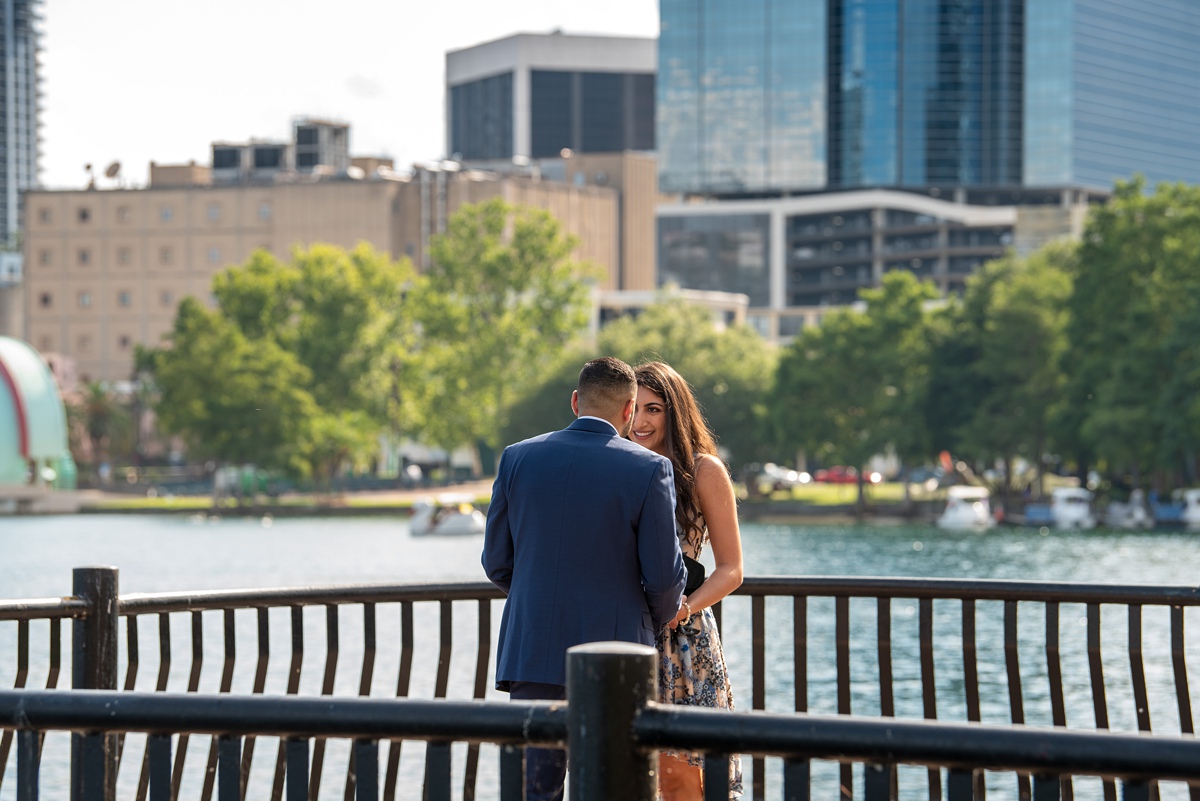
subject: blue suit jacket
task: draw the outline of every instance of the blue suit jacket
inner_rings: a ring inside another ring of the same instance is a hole
[[[502,454],[488,512],[482,563],[488,578],[507,594],[499,635],[496,686],[505,691],[512,680],[564,685],[566,649],[581,643],[616,640],[653,645],[658,629],[677,614],[686,577],[675,529],[673,471],[668,459],[622,438],[605,422],[584,418],[565,429],[510,445]]]

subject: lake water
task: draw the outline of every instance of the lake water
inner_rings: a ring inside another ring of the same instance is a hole
[[[484,580],[479,561],[481,538],[412,538],[403,517],[273,520],[121,515],[0,519],[0,598],[43,598],[70,594],[72,568],[93,565],[118,566],[122,593],[284,586]],[[1193,585],[1200,560],[1200,536],[1181,531],[1072,533],[1001,527],[985,534],[944,532],[930,527],[901,525],[743,525],[746,575],[851,575],[994,578],[1151,584]],[[1142,625],[1154,731],[1178,732],[1166,610],[1146,608]],[[934,621],[939,718],[963,721],[961,620],[956,602],[937,602]],[[984,722],[1008,722],[1008,692],[1003,658],[1001,603],[978,604],[979,669]],[[1083,609],[1064,604],[1060,618],[1068,723],[1085,729],[1093,726]],[[809,602],[809,710],[836,713],[832,600],[815,598]],[[853,704],[856,713],[879,714],[875,651],[875,601],[851,603]],[[916,640],[916,601],[892,604],[897,715],[922,716]],[[767,709],[792,710],[791,601],[768,600]],[[1135,730],[1123,611],[1104,618],[1105,669],[1112,729]],[[1041,607],[1021,619],[1021,664],[1026,720],[1034,725],[1050,725]],[[735,688],[750,686],[749,602],[731,597],[723,609],[726,651]],[[450,697],[469,698],[474,668],[474,608],[456,604]],[[393,695],[398,659],[398,612],[379,607],[379,653],[371,695]],[[301,693],[320,693],[325,627],[324,611],[310,608],[305,615],[306,648]],[[340,624],[344,639],[335,695],[354,695],[359,683],[354,611],[344,611]],[[248,692],[254,667],[253,612],[239,612],[238,662],[233,691]],[[286,609],[272,612],[272,663],[266,692],[284,691],[288,644],[273,639],[287,628]],[[203,691],[217,690],[222,645],[219,617],[206,622]],[[320,797],[341,798],[347,750],[330,742]],[[137,689],[152,689],[156,670],[156,623],[140,620],[142,662]],[[171,689],[183,689],[187,680],[187,622],[174,619]],[[65,773],[50,735],[42,781],[43,798],[65,797]],[[15,623],[0,623],[0,686],[13,686]],[[198,798],[197,768],[206,755],[208,738],[194,738],[182,798]],[[411,695],[431,697],[434,656],[417,654]],[[35,625],[29,687],[45,681],[45,634]],[[401,786],[419,787],[420,745],[404,747]],[[481,798],[495,797],[495,751],[484,747],[479,782]],[[436,605],[417,614],[417,641],[436,646]],[[256,755],[252,786],[268,785],[276,747],[262,742],[270,759]],[[902,773],[902,797],[923,797],[922,771]],[[817,795],[836,792],[834,766],[813,773]],[[1012,777],[991,777],[989,798],[1012,798]],[[15,798],[14,757],[10,757],[0,801]],[[122,767],[121,797],[131,797],[137,773]],[[779,798],[778,769],[768,762],[768,798]],[[1188,644],[1189,664],[1200,665],[1200,644]],[[749,691],[738,695],[739,707],[749,709]],[[69,685],[68,652],[60,684]],[[130,746],[140,756],[141,744],[131,735]],[[493,610],[493,629],[499,621],[499,602]]]

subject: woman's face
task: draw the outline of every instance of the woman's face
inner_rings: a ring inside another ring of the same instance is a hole
[[[661,455],[666,455],[666,439],[668,422],[665,402],[660,395],[643,386],[639,386],[636,401],[637,407],[630,436],[633,441]]]

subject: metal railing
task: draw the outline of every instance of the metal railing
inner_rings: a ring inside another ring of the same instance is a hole
[[[819,577],[752,577],[716,611],[718,618],[736,616],[723,627],[733,678],[743,710],[747,684],[751,709],[978,722],[1068,726],[1069,700],[1078,703],[1085,688],[1091,721],[1081,725],[1078,712],[1069,721],[1072,728],[1151,730],[1151,704],[1171,700],[1179,734],[1194,733],[1188,677],[1184,610],[1200,604],[1198,588],[980,580]],[[61,620],[72,620],[72,688],[173,691],[326,696],[373,695],[376,675],[390,670],[387,695],[487,698],[497,589],[486,583],[351,586],[118,595],[115,569],[77,569],[72,594],[64,598],[0,602],[0,655],[6,640],[15,643],[16,661],[0,661],[0,681],[11,674],[14,689],[25,688],[44,669],[44,688],[56,688],[64,664]],[[1148,691],[1145,650],[1153,645],[1170,666],[1171,688]],[[388,744],[383,783],[384,797],[395,798],[401,748],[398,742]],[[471,743],[462,771],[463,798],[475,798],[479,746]],[[200,798],[210,799],[221,745],[215,738],[209,748]],[[766,798],[766,752],[753,759],[753,798]],[[282,742],[275,756],[272,798],[281,798],[287,754]],[[182,676],[172,655],[180,643],[179,618],[186,618],[190,636]],[[155,653],[142,654],[140,636],[146,627],[157,627],[157,670],[150,674]],[[310,777],[319,785],[327,749],[319,740],[311,752]],[[14,740],[13,731],[0,732],[0,788]],[[177,796],[189,749],[179,746],[171,770]],[[144,799],[149,779],[149,754],[143,752],[136,798]],[[270,660],[281,627],[288,642],[285,660]],[[1017,773],[1018,797],[1032,795],[1032,776]],[[1111,625],[1124,624],[1125,647],[1113,650]],[[941,775],[929,772],[929,798],[942,797]],[[844,764],[837,781],[851,795],[855,776]],[[1128,671],[1128,691],[1115,692],[1111,676]],[[237,657],[239,650],[254,653],[252,678]],[[248,770],[254,756],[253,734],[241,750]],[[303,614],[307,607],[324,608],[323,623]],[[349,683],[339,679],[339,662],[355,671]],[[342,619],[361,618],[361,628],[343,631]],[[1116,784],[1105,782],[1104,798],[1116,799]],[[1077,606],[1081,627],[1065,626]],[[44,628],[44,648],[30,646]],[[304,647],[323,638],[323,652]],[[1086,640],[1065,636],[1086,628]],[[219,651],[215,669],[204,657]],[[1144,637],[1144,617],[1156,628]],[[1160,732],[1170,716],[1158,714]]]
[[[244,749],[251,736],[276,735],[284,739],[287,801],[312,799],[309,766],[316,744],[329,737],[352,738],[354,763],[346,799],[379,799],[380,741],[421,738],[431,743],[423,797],[431,801],[450,801],[451,742],[461,740],[501,743],[500,801],[518,801],[522,796],[523,773],[519,746],[529,744],[568,746],[571,801],[651,801],[655,796],[654,753],[661,748],[704,751],[705,801],[728,798],[729,754],[743,752],[783,757],[785,799],[810,799],[810,761],[832,758],[862,765],[865,801],[891,801],[902,794],[894,769],[899,763],[919,764],[947,777],[948,801],[983,799],[980,776],[985,769],[1033,774],[1037,801],[1063,798],[1068,776],[1091,775],[1122,782],[1122,799],[1139,801],[1151,799],[1155,781],[1200,782],[1200,742],[1190,738],[930,722],[716,711],[654,703],[656,653],[648,647],[619,643],[599,643],[573,648],[567,655],[567,703],[340,699],[113,692],[0,691],[0,724],[18,731],[17,801],[38,801],[40,737],[56,728],[77,733],[71,797],[79,801],[107,801],[114,796],[116,761],[110,742],[119,733],[148,732],[151,801],[167,801],[176,797],[171,780],[172,733],[210,733],[217,745],[216,785],[218,801],[242,801],[246,788]]]

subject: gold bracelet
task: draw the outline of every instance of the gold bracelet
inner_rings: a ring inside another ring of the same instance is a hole
[[[685,609],[687,613],[685,619],[689,619],[692,615],[690,604],[688,602],[684,601],[681,606],[681,609]]]

